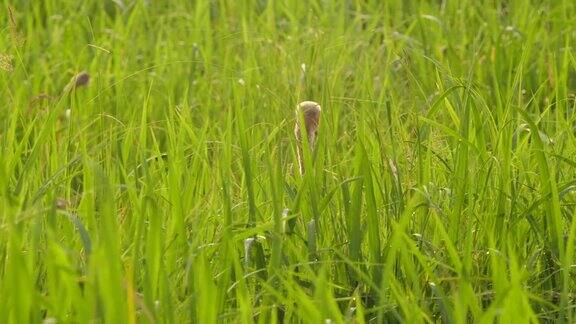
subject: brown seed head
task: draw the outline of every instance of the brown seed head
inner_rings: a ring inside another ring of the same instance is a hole
[[[86,86],[89,84],[90,80],[90,76],[86,71],[82,71],[72,77],[68,84],[64,87],[63,94],[67,94],[80,87]]]
[[[84,86],[88,84],[90,80],[90,76],[89,75],[86,71],[83,71],[81,72],[75,76],[75,87],[77,87]]]

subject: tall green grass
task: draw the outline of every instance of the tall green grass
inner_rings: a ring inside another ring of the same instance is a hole
[[[576,209],[576,114],[575,2],[569,0],[453,1],[162,1],[128,0],[108,1],[1,1],[0,79],[0,323],[42,322],[174,323],[249,322],[357,322],[576,322]],[[322,104],[322,120],[315,152],[305,152],[306,174],[298,174],[293,126],[295,105],[305,99]],[[73,87],[75,74],[86,70],[92,78],[87,86]]]

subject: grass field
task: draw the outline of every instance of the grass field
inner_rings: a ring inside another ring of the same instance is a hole
[[[576,4],[573,0],[349,1],[250,0],[245,1],[59,0],[2,0],[0,7],[0,323],[211,323],[216,322],[261,323],[496,322],[576,322],[576,51]],[[323,107],[315,150],[304,149],[305,175],[298,173],[295,106],[303,100],[314,100]]]

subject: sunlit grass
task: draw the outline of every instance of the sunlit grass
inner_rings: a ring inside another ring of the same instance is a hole
[[[571,1],[312,1],[307,4],[301,1],[21,1],[3,1],[0,17],[4,23],[0,49],[0,323],[21,323],[42,321],[131,323],[292,322],[484,322],[575,321],[576,285],[575,271],[576,109],[575,4]],[[298,141],[294,133],[296,104],[311,99],[323,107],[317,137]]]

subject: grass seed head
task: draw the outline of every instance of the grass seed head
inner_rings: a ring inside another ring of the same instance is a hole
[[[77,87],[84,86],[88,85],[88,84],[90,80],[90,75],[85,71],[83,71],[81,72],[75,76],[75,86]]]
[[[89,84],[90,80],[90,76],[87,71],[83,71],[73,76],[64,89],[64,94],[65,94],[69,93],[77,88],[81,87],[86,86]]]
[[[13,71],[12,56],[5,54],[0,54],[0,69],[10,72],[12,72]]]
[[[18,29],[18,26],[16,20],[15,13],[14,9],[10,6],[8,6],[8,27],[10,35],[10,38],[13,43],[16,47],[20,47],[24,45],[25,41],[25,37],[22,35]]]

